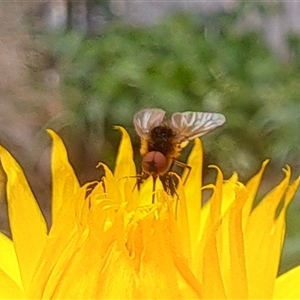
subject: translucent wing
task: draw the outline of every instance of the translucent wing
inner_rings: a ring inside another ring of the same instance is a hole
[[[191,140],[197,137],[200,137],[204,135],[225,123],[226,119],[224,115],[218,113],[196,112],[185,112],[181,113],[173,113],[171,120],[171,125],[174,130],[176,130],[180,137],[179,142],[187,140]]]
[[[151,130],[155,127],[161,125],[164,119],[165,115],[165,111],[161,109],[145,109],[138,112],[134,115],[133,121],[135,128],[136,131],[140,137],[145,138],[146,138]]]

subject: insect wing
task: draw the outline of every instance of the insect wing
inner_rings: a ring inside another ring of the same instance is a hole
[[[147,138],[148,135],[151,130],[155,127],[161,125],[164,119],[165,115],[165,111],[161,109],[145,109],[138,112],[134,115],[133,121],[135,128],[135,129],[139,136],[143,138]]]
[[[204,135],[225,123],[226,119],[224,115],[218,113],[198,112],[184,112],[182,113],[173,113],[171,120],[171,125],[173,129],[177,131],[180,137],[178,142],[182,142],[186,140],[191,140],[197,137],[200,137]]]

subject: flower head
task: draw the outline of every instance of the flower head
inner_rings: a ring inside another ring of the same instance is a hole
[[[291,171],[288,166],[284,171],[284,179],[276,186],[253,208],[253,204],[267,162],[263,163],[261,170],[245,185],[238,181],[236,173],[230,179],[224,180],[221,170],[215,166],[217,174],[216,182],[202,187],[202,147],[200,139],[196,141],[188,162],[192,169],[185,186],[179,182],[176,194],[172,196],[165,192],[159,179],[155,187],[153,204],[153,181],[150,176],[142,185],[140,191],[136,187],[135,168],[130,138],[123,128],[118,127],[122,133],[122,139],[114,173],[104,164],[98,164],[105,172],[105,176],[100,180],[80,186],[67,157],[67,153],[62,140],[52,131],[48,131],[53,139],[52,162],[52,223],[49,233],[44,219],[20,166],[4,148],[0,149],[1,161],[7,177],[7,197],[12,240],[0,233],[0,298],[63,299],[135,299],[139,298],[164,299],[212,298],[225,299],[271,298],[300,297],[300,289],[296,283],[300,275],[299,267],[277,278],[277,274],[284,237],[286,211],[299,185],[299,179],[291,182]],[[202,202],[203,189],[212,189],[212,196],[206,202]]]

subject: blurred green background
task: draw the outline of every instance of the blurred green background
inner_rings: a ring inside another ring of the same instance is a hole
[[[72,2],[67,1],[69,9],[65,27],[48,30],[47,26],[36,25],[37,17],[30,10],[24,21],[29,31],[30,41],[27,51],[31,54],[27,62],[30,75],[30,84],[41,93],[60,95],[54,111],[45,113],[51,104],[35,102],[29,106],[42,112],[34,132],[34,140],[37,145],[27,166],[29,177],[36,171],[35,167],[49,141],[45,133],[45,128],[53,128],[62,135],[70,151],[70,158],[82,183],[98,176],[95,166],[99,160],[103,160],[112,168],[121,134],[113,129],[113,125],[122,125],[129,131],[138,157],[139,140],[134,131],[132,120],[134,113],[143,108],[158,107],[164,109],[170,114],[179,111],[213,111],[223,113],[228,121],[223,127],[204,137],[206,182],[214,176],[213,172],[208,170],[207,165],[216,164],[221,167],[227,177],[236,170],[244,183],[258,170],[265,159],[271,159],[261,191],[261,195],[282,178],[281,168],[286,164],[290,164],[296,177],[299,172],[300,144],[299,124],[300,120],[300,36],[292,31],[283,36],[289,56],[279,57],[267,42],[262,28],[241,25],[242,19],[256,12],[262,19],[282,13],[283,8],[279,5],[242,2],[233,9],[190,13],[182,11],[166,16],[154,24],[138,25],[127,22],[110,7],[109,2],[91,1],[92,8],[100,7],[104,20],[100,25],[81,30],[72,11]],[[300,205],[298,195],[288,212],[288,231],[282,263],[281,272],[300,263],[300,223],[299,219]],[[20,157],[26,169],[26,155]],[[41,199],[45,195],[43,187],[40,192]],[[183,153],[183,161],[188,154],[188,150]],[[22,112],[29,110],[25,103]],[[32,184],[35,192],[40,188]],[[55,88],[49,91],[51,83]]]

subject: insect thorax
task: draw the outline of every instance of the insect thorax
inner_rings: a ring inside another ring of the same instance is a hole
[[[148,151],[158,151],[165,155],[165,156],[169,156],[173,157],[174,156],[176,151],[175,148],[175,141],[176,133],[168,126],[162,125],[153,128],[150,133],[150,138],[148,142]]]

